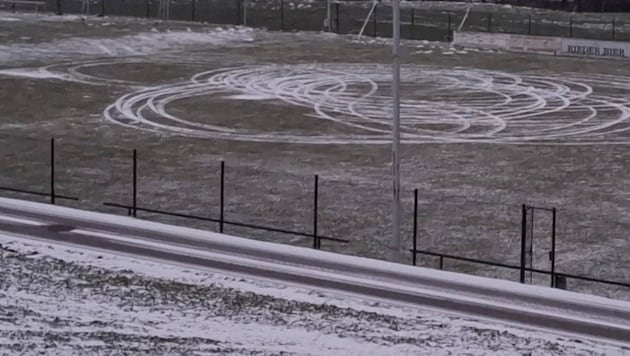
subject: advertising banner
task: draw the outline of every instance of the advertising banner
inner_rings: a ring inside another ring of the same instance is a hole
[[[586,57],[603,58],[630,59],[630,43],[625,42],[607,41],[588,40],[580,39],[570,39],[566,38],[562,40],[562,45],[560,54],[564,55]]]

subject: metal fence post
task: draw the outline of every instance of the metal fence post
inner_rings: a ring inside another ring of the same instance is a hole
[[[527,208],[524,203],[522,206],[522,212],[521,235],[521,247],[520,278],[520,283],[525,283],[525,275],[526,253],[526,236],[527,214]]]
[[[281,0],[280,3],[280,30],[283,31],[284,31],[284,0]]]
[[[452,14],[453,13],[449,12],[448,17],[448,31],[447,38],[449,41],[452,40]]]
[[[225,165],[224,161],[221,161],[220,182],[220,213],[219,232],[222,233],[224,232],[224,192],[225,170]]]
[[[241,9],[242,3],[241,5],[242,0],[236,0],[237,4],[236,9],[236,21],[235,23],[238,27],[241,23]]]
[[[440,255],[439,260],[439,269],[442,270],[443,270],[444,258],[444,256]]]
[[[556,250],[556,210],[555,206],[552,210],[552,234],[551,259],[551,287],[555,287],[556,281],[555,283],[556,277],[555,272]]]
[[[192,5],[191,16],[191,21],[196,21],[196,0],[192,0],[191,7]]]
[[[145,14],[147,19],[150,18],[150,0],[145,0],[145,10],[146,14]]]
[[[529,212],[531,215],[529,218],[531,222],[529,226],[530,231],[528,233],[530,240],[528,244],[528,252],[526,256],[530,257],[529,258],[529,278],[530,276],[529,283],[532,284],[533,282],[533,270],[534,266],[533,263],[535,262],[534,257],[534,242],[535,234],[534,236],[535,228],[535,214],[537,209],[534,207],[530,207]]]
[[[416,266],[417,248],[417,225],[418,203],[418,191],[417,187],[414,191],[414,199],[413,232],[413,242],[412,263],[415,267]]]
[[[132,216],[135,217],[137,216],[137,151],[135,148],[133,151],[133,182],[132,195],[133,193],[132,200]]]
[[[378,27],[377,20],[377,10],[378,6],[376,5],[374,6],[373,15],[373,37],[377,37],[378,33],[378,30],[377,25]]]
[[[488,13],[487,22],[487,32],[492,32],[492,13]]]
[[[101,7],[99,17],[104,17],[105,15],[105,0],[101,0],[100,3]]]
[[[55,205],[56,201],[55,186],[55,140],[53,136],[50,141],[50,200],[51,204]]]
[[[340,24],[340,3],[336,3],[335,5],[336,19],[336,31],[339,35],[341,33]]]
[[[528,35],[531,35],[532,33],[532,19],[530,14],[528,17]]]
[[[318,236],[318,180],[318,175],[315,175],[314,182],[314,198],[313,221],[313,248],[317,249],[321,249],[321,242]]]
[[[412,39],[412,41],[415,37],[415,12],[413,7],[411,10],[411,18],[410,39]]]
[[[57,10],[56,14],[59,15],[63,15],[62,2],[62,0],[57,0],[56,3]]]

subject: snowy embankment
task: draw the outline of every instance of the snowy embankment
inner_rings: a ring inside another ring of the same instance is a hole
[[[542,355],[630,355],[630,350],[606,345],[439,314],[377,301],[345,296],[328,291],[319,291],[276,283],[252,280],[173,265],[169,265],[72,247],[55,245],[3,234],[0,238],[0,267],[3,271],[0,288],[0,353],[21,354],[152,354],[280,354],[342,354],[352,355],[413,354],[436,355],[458,354],[481,355],[537,354]]]
[[[0,198],[0,230],[6,231],[0,243],[15,249],[5,251],[7,279],[4,285],[7,307],[22,310],[22,315],[11,312],[8,317],[7,337],[35,340],[62,339],[62,343],[85,339],[102,341],[104,329],[108,340],[138,340],[155,337],[177,339],[176,346],[189,345],[191,335],[224,348],[238,353],[288,351],[296,353],[328,354],[334,352],[384,354],[386,348],[401,354],[424,352],[432,347],[441,349],[477,348],[478,353],[522,351],[534,342],[539,349],[560,350],[566,354],[604,350],[606,354],[627,354],[628,303],[575,293],[395,264],[386,262],[252,240],[136,219],[43,204]],[[605,343],[583,343],[592,336],[616,341],[617,348]],[[47,336],[49,326],[50,322],[63,336]],[[522,326],[539,332],[528,334]],[[69,247],[47,247],[51,243]],[[28,249],[34,249],[33,257],[29,257]],[[154,262],[133,262],[139,259]],[[28,315],[39,316],[32,321]]]

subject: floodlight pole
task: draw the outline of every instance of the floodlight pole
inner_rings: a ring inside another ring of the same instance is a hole
[[[393,42],[392,53],[393,61],[392,68],[393,72],[392,85],[393,110],[392,139],[392,152],[393,186],[392,217],[392,237],[391,244],[393,259],[397,262],[401,262],[401,236],[400,232],[401,218],[400,189],[401,182],[400,169],[400,98],[399,94],[400,78],[400,59],[399,55],[400,37],[400,0],[392,0],[393,22]]]

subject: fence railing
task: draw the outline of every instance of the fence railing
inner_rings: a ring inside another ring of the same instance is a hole
[[[138,206],[138,191],[137,187],[138,173],[138,155],[137,150],[133,150],[131,165],[133,184],[130,194],[130,204],[111,202],[102,202],[104,206],[126,210],[128,216],[137,217],[139,212],[217,223],[219,232],[225,232],[225,226],[232,226],[310,238],[314,249],[321,249],[321,240],[328,241],[335,243],[350,244],[351,240],[323,235],[318,232],[318,217],[319,175],[314,175],[313,196],[313,223],[311,232],[300,231],[227,219],[225,215],[225,163],[221,161],[219,200],[219,218],[171,211],[142,206]],[[553,233],[554,242],[549,256],[553,256],[551,270],[537,269],[526,265],[524,256],[526,252],[524,248],[521,249],[521,264],[517,265],[461,256],[422,249],[418,247],[418,189],[414,189],[412,247],[409,251],[412,256],[412,264],[417,265],[418,255],[437,257],[439,260],[438,269],[444,269],[444,260],[452,260],[512,270],[517,270],[521,272],[520,282],[524,284],[523,273],[528,272],[550,276],[551,280],[550,287],[566,288],[566,279],[572,279],[626,288],[630,289],[630,283],[626,282],[583,276],[557,271],[555,267],[555,208],[542,208],[522,205],[523,212],[522,237],[525,238],[526,220],[525,215],[529,209],[550,210],[553,214]],[[51,192],[45,192],[4,186],[0,186],[0,191],[44,197],[48,197],[51,204],[58,204],[57,199],[75,201],[81,201],[79,198],[56,193],[55,172],[55,139],[50,139],[50,174],[48,178]]]
[[[523,220],[521,227],[521,234],[522,238],[521,249],[521,263],[519,266],[515,265],[449,254],[425,250],[418,248],[417,220],[418,214],[418,190],[414,189],[413,233],[412,238],[413,244],[410,250],[412,257],[412,265],[417,265],[417,254],[436,257],[439,257],[438,268],[444,271],[444,263],[445,259],[471,263],[481,265],[520,271],[520,283],[525,283],[524,272],[531,272],[550,276],[550,286],[566,289],[566,283],[562,279],[572,279],[630,288],[630,283],[626,282],[614,281],[565,273],[556,271],[556,253],[555,249],[556,239],[556,208],[551,208],[535,207],[524,205],[522,206]],[[545,270],[527,267],[525,260],[526,253],[525,248],[527,229],[526,215],[528,210],[545,210],[553,213],[552,242],[552,249],[549,253],[551,261],[551,265],[550,270]]]
[[[49,198],[50,203],[54,205],[57,199],[60,199],[74,201],[79,201],[80,199],[76,197],[68,196],[56,193],[56,185],[55,180],[56,176],[55,171],[56,164],[55,163],[55,139],[51,137],[50,141],[49,152],[50,153],[49,160],[49,182],[50,192],[43,192],[26,189],[15,188],[13,187],[0,186],[0,191],[3,191],[17,193],[35,196],[45,197]]]
[[[80,201],[80,199],[76,197],[72,197],[53,193],[49,193],[30,190],[13,188],[10,187],[0,186],[0,191],[4,191],[9,192],[24,194],[36,196],[46,197],[50,198],[51,204],[55,204],[56,199],[60,199],[76,201]]]
[[[187,214],[154,209],[115,203],[105,202],[102,204],[106,206],[126,209],[128,216],[137,217],[137,212],[145,212],[149,213],[183,218],[217,223],[221,232],[225,231],[224,226],[228,225],[284,234],[313,238],[313,248],[317,249],[321,249],[321,240],[331,241],[341,243],[349,243],[349,240],[321,235],[318,235],[315,230],[313,233],[302,232],[274,227],[259,225],[218,218],[205,217]]]
[[[94,13],[99,16],[125,16],[164,19],[166,15],[172,20],[265,27],[271,30],[288,31],[320,31],[325,30],[342,34],[359,34],[366,20],[370,23],[365,28],[365,36],[391,37],[391,4],[377,3],[374,11],[370,14],[371,1],[332,1],[329,20],[326,0],[305,3],[296,5],[288,0],[279,0],[275,2],[247,3],[243,0],[191,0],[178,2],[166,0],[99,0]],[[571,37],[601,40],[630,41],[630,17],[625,14],[591,15],[562,12],[539,12],[534,15],[524,8],[520,11],[498,7],[491,9],[483,7],[467,11],[465,5],[458,8],[430,8],[410,5],[401,9],[401,38],[417,40],[450,41],[454,30],[460,27],[465,31],[479,31],[561,37]],[[47,6],[57,14],[70,13],[89,13],[89,8],[81,0],[47,0]],[[169,7],[169,11],[164,10],[165,5]]]
[[[144,212],[162,215],[217,223],[219,232],[224,233],[224,226],[227,225],[290,235],[312,238],[314,249],[321,249],[321,240],[346,244],[350,240],[322,235],[318,233],[319,175],[314,175],[313,213],[313,228],[312,232],[304,232],[231,220],[225,219],[225,161],[220,161],[220,191],[219,218],[204,217],[200,216],[138,206],[138,153],[135,148],[132,152],[132,179],[131,204],[125,204],[110,202],[103,202],[104,206],[126,209],[129,216],[137,217],[137,212]],[[49,166],[50,170],[49,181],[50,191],[49,193],[3,186],[0,186],[0,191],[10,192],[51,198],[49,202],[54,205],[57,203],[57,199],[80,201],[80,198],[57,194],[56,191],[56,177],[55,170],[56,166],[55,147],[55,138],[50,138],[50,155]]]
[[[439,257],[438,269],[444,270],[444,261],[448,259],[456,261],[466,262],[476,264],[507,269],[530,272],[547,275],[551,276],[551,287],[560,287],[558,282],[559,278],[573,279],[590,282],[600,283],[608,285],[612,285],[621,287],[630,288],[630,283],[596,278],[576,275],[560,272],[555,272],[527,267],[523,268],[520,266],[484,260],[465,257],[429,251],[417,249],[411,249],[408,251],[412,252],[413,265],[417,265],[417,254],[436,257]]]

